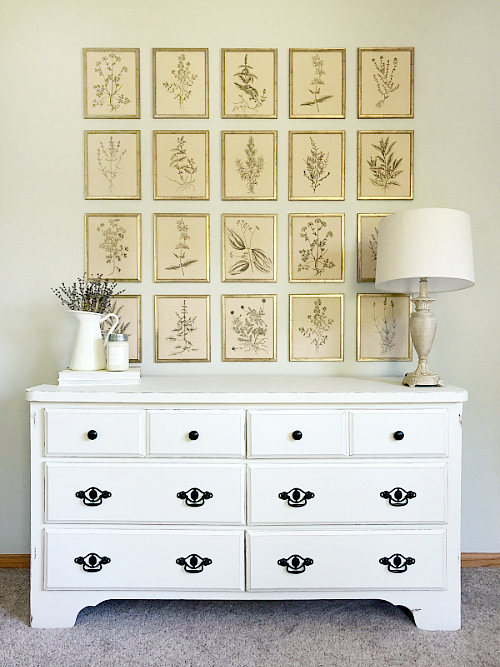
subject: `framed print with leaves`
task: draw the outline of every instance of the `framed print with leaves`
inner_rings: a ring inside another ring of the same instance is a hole
[[[114,333],[128,334],[129,352],[129,361],[132,363],[140,363],[142,359],[141,318],[141,295],[121,295],[112,298],[111,303],[110,311],[116,314],[119,318],[119,323]],[[101,326],[105,327],[103,333],[106,334],[112,325],[106,322]]]
[[[345,131],[289,131],[289,200],[344,200],[345,182]]]
[[[358,118],[414,118],[414,47],[406,48],[358,48]]]
[[[155,362],[210,362],[210,295],[185,295],[181,296],[173,295],[155,295]]]
[[[222,143],[222,200],[277,200],[277,131],[223,131],[221,135]]]
[[[409,325],[411,306],[410,295],[402,294],[390,294],[370,293],[357,295],[357,361],[412,361],[412,352]]]
[[[344,282],[344,214],[329,214],[289,214],[289,282]]]
[[[221,49],[222,97],[221,103],[222,118],[277,118],[277,49]]]
[[[140,118],[140,52],[138,48],[127,49],[85,48],[83,54],[84,104],[84,118],[88,119],[111,118]]]
[[[376,265],[378,246],[378,232],[380,220],[390,214],[387,213],[365,213],[357,215],[357,282],[375,282]]]
[[[299,118],[345,118],[345,75],[346,49],[289,49],[289,115],[290,119]]]
[[[153,53],[153,118],[209,118],[209,96],[208,49],[204,48],[154,48]]]
[[[403,200],[413,199],[413,151],[414,135],[413,130],[403,131],[358,131],[358,200]]]
[[[154,282],[209,282],[210,278],[209,267],[209,214],[186,213],[182,214],[166,213],[154,214]]]
[[[131,130],[115,131],[94,130],[84,132],[84,148],[85,200],[96,200],[141,199],[140,131]]]
[[[100,275],[118,282],[141,282],[141,214],[117,214],[93,213],[85,215],[85,272],[87,276]]]
[[[276,361],[276,295],[258,294],[260,295],[222,295],[222,361],[231,361],[254,362],[261,361]]]
[[[276,269],[276,236],[277,214],[223,214],[222,219],[222,282],[276,282],[277,278]]]
[[[154,200],[209,200],[209,132],[204,130],[191,130],[185,131],[171,130],[153,131],[153,142]]]
[[[291,294],[289,304],[289,361],[344,361],[344,294],[297,295]]]

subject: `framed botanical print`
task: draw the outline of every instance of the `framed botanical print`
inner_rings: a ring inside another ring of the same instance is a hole
[[[357,361],[412,361],[412,352],[409,325],[411,306],[410,296],[405,294],[390,294],[370,293],[368,294],[358,294],[357,303]]]
[[[209,86],[208,63],[208,49],[204,48],[154,48],[153,53],[153,118],[209,118]]]
[[[85,48],[83,52],[84,108],[84,118],[88,119],[111,118],[115,119],[134,118],[140,118],[140,52],[138,48],[127,49]]]
[[[222,295],[222,334],[223,338],[222,353],[222,361],[246,361],[250,362],[265,361],[276,361],[276,295],[258,294],[260,295]]]
[[[358,131],[358,200],[401,200],[413,199],[413,147],[414,135],[413,130],[399,130],[395,131]]]
[[[119,323],[114,333],[128,334],[129,352],[129,361],[132,363],[140,363],[142,359],[141,318],[141,295],[121,295],[113,298],[111,302],[110,312],[115,313],[119,318]],[[105,335],[112,325],[106,322],[101,326],[105,327]]]
[[[289,136],[289,200],[343,200],[345,185],[345,131],[290,131]]]
[[[343,361],[344,355],[343,347],[344,339],[344,294],[318,294],[314,295],[304,294],[297,295],[291,294],[289,305],[289,361]]]
[[[277,49],[238,49],[221,49],[222,91],[222,118],[277,118]]]
[[[210,254],[209,243],[209,214],[186,213],[182,214],[166,213],[154,214],[154,282],[209,282],[210,278],[209,261]]]
[[[338,213],[328,213],[326,214],[289,214],[289,282],[344,282],[344,214]]]
[[[85,200],[96,200],[141,199],[140,131],[131,130],[115,131],[94,130],[84,132],[84,148]]]
[[[277,131],[223,131],[221,135],[222,141],[222,200],[277,200]]]
[[[202,130],[191,130],[185,131],[171,130],[153,131],[153,144],[154,200],[209,200],[209,132]]]
[[[155,300],[155,362],[210,362],[210,295],[156,295]]]
[[[345,72],[346,49],[289,49],[289,118],[345,118],[345,92],[346,76]]]
[[[118,282],[141,282],[141,214],[119,214],[93,213],[85,215],[85,271],[87,276],[102,275]]]
[[[406,48],[358,48],[358,118],[414,118],[414,47]]]
[[[357,282],[374,282],[375,278],[378,247],[378,241],[379,223],[389,213],[365,213],[357,215]]]
[[[276,282],[276,236],[277,214],[223,214],[222,219],[222,282]]]

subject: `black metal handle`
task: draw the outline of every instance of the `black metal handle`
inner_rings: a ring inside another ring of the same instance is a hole
[[[300,430],[296,430],[291,434],[293,439],[296,441],[301,440],[303,436],[302,432]]]
[[[404,432],[399,430],[395,432],[394,432],[393,436],[395,440],[400,441],[404,439]]]
[[[283,500],[286,500],[288,505],[291,507],[302,507],[306,505],[307,501],[315,497],[315,493],[308,491],[306,492],[301,489],[297,487],[293,487],[289,492],[282,492],[278,494],[278,497]]]
[[[74,559],[75,563],[83,566],[83,570],[86,572],[97,572],[102,570],[102,566],[111,562],[111,559],[108,557],[101,557],[96,553],[92,552],[83,557],[78,557]]]
[[[287,572],[293,574],[299,574],[305,572],[306,567],[312,565],[314,561],[310,558],[304,558],[297,554],[292,554],[288,559],[282,558],[277,561],[278,565],[285,567]]]
[[[204,505],[205,501],[212,498],[213,494],[209,491],[204,492],[198,488],[194,487],[187,491],[182,491],[177,493],[177,498],[184,500],[186,505],[192,507],[199,507]]]
[[[406,491],[401,487],[396,487],[390,491],[384,491],[380,493],[381,497],[389,500],[389,504],[392,506],[399,507],[404,506],[408,504],[408,500],[416,497],[416,493],[412,491]]]
[[[384,557],[379,559],[380,563],[387,566],[389,571],[393,573],[403,573],[407,571],[407,567],[415,563],[415,559],[411,557],[405,557],[401,554],[397,553],[389,557]]]
[[[112,493],[106,490],[102,491],[96,487],[90,487],[85,491],[77,491],[75,494],[76,497],[82,499],[84,505],[89,506],[98,506],[102,504],[102,500],[111,497]]]
[[[87,434],[88,439],[91,440],[96,440],[98,436],[98,434],[96,430],[89,430]]]
[[[185,572],[192,573],[198,573],[202,572],[204,567],[212,564],[212,560],[208,558],[203,558],[196,554],[192,554],[184,558],[183,557],[176,559],[176,563],[181,566],[183,566]]]
[[[194,430],[192,431],[190,431],[188,435],[188,438],[193,441],[198,439],[199,437],[199,432],[198,432]]]

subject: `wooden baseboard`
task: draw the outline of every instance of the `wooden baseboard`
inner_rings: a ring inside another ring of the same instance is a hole
[[[30,554],[0,554],[0,568],[30,568]]]

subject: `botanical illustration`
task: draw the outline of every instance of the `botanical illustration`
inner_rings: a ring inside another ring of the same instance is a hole
[[[85,199],[141,199],[140,182],[140,131],[85,131]]]
[[[208,49],[198,49],[154,48],[153,53],[153,118],[208,118]]]
[[[174,171],[175,177],[169,179],[178,185],[178,191],[183,192],[190,189],[194,189],[196,181],[195,175],[198,169],[193,158],[188,156],[186,148],[186,142],[184,136],[177,137],[177,145],[171,151],[170,165]]]
[[[255,131],[251,133],[243,131],[223,131],[222,136],[222,165],[223,199],[236,200],[272,200],[277,198],[276,185],[277,181],[276,176],[277,171],[276,158],[277,135],[276,131]]]
[[[98,76],[100,83],[94,85],[95,97],[92,103],[92,107],[101,107],[106,104],[110,107],[111,111],[115,112],[122,105],[130,104],[130,99],[122,93],[123,85],[121,81],[122,77],[128,70],[126,66],[121,66],[121,57],[112,52],[109,55],[105,55],[96,64],[94,70]]]
[[[326,313],[327,307],[322,305],[322,300],[320,296],[314,302],[313,312],[306,317],[310,320],[310,325],[306,327],[300,326],[298,330],[314,347],[317,355],[321,349],[326,343],[328,339],[328,333],[331,327],[334,322],[334,318],[329,318]]]
[[[86,227],[85,241],[86,249],[86,271],[90,274],[99,273],[121,282],[128,281],[140,282],[140,245],[141,223],[140,214],[122,214],[118,215],[98,214],[87,214],[85,219]]]
[[[380,187],[386,192],[391,186],[399,186],[402,184],[396,180],[399,175],[403,173],[403,169],[398,169],[403,161],[402,157],[396,159],[393,149],[397,142],[395,141],[389,143],[389,135],[385,140],[381,138],[378,145],[372,144],[376,152],[374,156],[372,156],[367,160],[369,168],[373,177],[370,179],[374,186]]]
[[[257,110],[266,100],[266,90],[264,87],[260,92],[257,88],[257,75],[253,72],[254,68],[248,64],[248,54],[245,54],[243,64],[239,65],[238,69],[233,76],[237,79],[233,82],[238,90],[238,100],[233,103],[233,111],[241,111],[245,112]]]
[[[289,114],[290,118],[345,118],[345,49],[290,49],[289,58],[289,77],[290,85]]]
[[[115,141],[111,135],[106,146],[101,142],[97,152],[97,159],[98,169],[107,181],[108,185],[107,191],[111,193],[116,189],[114,181],[118,174],[122,160],[126,153],[126,149],[122,151],[120,148],[121,143],[119,139]]]
[[[197,350],[193,341],[193,334],[199,329],[196,325],[196,317],[189,314],[187,303],[184,298],[180,311],[175,311],[177,320],[171,332],[172,336],[167,336],[165,340],[174,343],[174,348],[170,355],[171,356],[182,354],[186,352],[196,352]]]
[[[170,265],[165,267],[165,270],[169,271],[171,270],[175,271],[179,270],[184,277],[185,273],[184,269],[198,261],[196,258],[186,258],[186,251],[190,250],[188,243],[187,243],[191,237],[189,235],[189,228],[182,218],[177,221],[177,229],[179,233],[179,237],[177,245],[175,247],[175,252],[172,253],[176,259],[176,263]]]
[[[413,130],[399,130],[390,132],[376,131],[358,131],[358,199],[413,199]]]
[[[264,158],[262,155],[258,155],[255,146],[254,138],[250,135],[245,150],[246,158],[243,162],[240,158],[236,159],[236,171],[238,172],[241,179],[245,184],[247,188],[247,192],[250,194],[255,194],[255,188],[264,168],[265,164]]]
[[[410,299],[409,295],[387,294],[358,294],[358,332],[357,361],[380,361],[411,360],[411,353],[409,327],[410,309]]]
[[[209,334],[209,296],[155,296],[156,333],[156,361],[210,361]]]
[[[414,72],[414,51],[413,47],[405,48],[382,48],[358,49],[358,117],[363,118],[413,118]]]
[[[154,181],[155,199],[208,199],[208,131],[197,131],[179,132],[167,130],[154,132]]]
[[[321,90],[325,85],[324,77],[326,73],[324,69],[324,62],[317,53],[312,56],[312,66],[314,70],[314,75],[310,83],[309,93],[313,96],[312,100],[305,101],[301,103],[301,106],[314,106],[319,113],[320,110],[320,105],[332,97],[332,95],[322,95]]]
[[[232,351],[242,350],[244,352],[256,355],[261,352],[267,353],[269,344],[268,335],[268,327],[265,318],[265,307],[266,299],[263,298],[261,307],[256,308],[243,305],[240,306],[241,311],[230,310],[231,320],[230,327],[237,337],[238,345],[232,345]]]
[[[156,214],[154,219],[155,253],[155,282],[207,282],[209,278],[209,270],[208,259],[209,255],[208,240],[208,214],[186,214],[182,215],[170,214]]]
[[[344,219],[343,214],[330,214],[318,216],[303,214],[290,214],[290,282],[304,282],[343,281],[343,253],[344,241],[343,237]]]
[[[320,150],[312,137],[310,137],[311,147],[310,155],[305,158],[306,169],[303,172],[311,187],[314,194],[321,182],[330,176],[330,172],[325,173],[327,168],[329,155]]]
[[[374,68],[373,78],[377,89],[380,95],[380,99],[376,103],[376,108],[381,108],[384,103],[390,95],[399,89],[399,84],[394,82],[394,78],[398,63],[398,58],[394,57],[391,62],[390,58],[385,58],[381,54],[378,59],[372,58],[372,61]]]
[[[291,131],[289,137],[289,199],[331,200],[344,198],[344,153],[345,131],[308,132],[300,131]]]
[[[107,224],[101,221],[98,226],[98,230],[103,236],[103,240],[99,247],[105,251],[105,257],[106,263],[111,265],[111,270],[108,275],[113,276],[116,270],[119,274],[122,270],[119,263],[128,256],[129,246],[124,245],[123,241],[125,237],[126,229],[120,225],[120,218],[109,218]]]
[[[382,310],[381,314],[377,316],[377,303],[373,300],[373,317],[374,327],[380,337],[380,352],[381,356],[388,354],[394,348],[397,330],[397,322],[394,310],[394,300],[384,296]]]
[[[358,282],[375,281],[377,253],[378,255],[378,246],[379,224],[386,214],[374,214],[368,213],[366,214],[358,214]]]
[[[223,296],[223,310],[225,319],[224,344],[224,360],[237,360],[244,361],[251,360],[275,360],[275,297],[268,295]]]
[[[222,49],[222,118],[229,118],[245,117],[250,118],[277,118],[276,90],[276,63],[277,55],[275,49]]]
[[[115,313],[119,318],[119,323],[114,333],[128,334],[129,347],[129,361],[133,363],[139,363],[141,360],[141,297],[137,295],[122,295],[112,299],[109,312]],[[113,324],[106,321],[102,326],[104,337],[107,333]]]
[[[182,52],[178,57],[177,67],[171,71],[172,77],[172,82],[163,82],[163,86],[168,93],[172,94],[175,100],[177,100],[180,109],[182,109],[185,102],[190,98],[192,91],[192,87],[198,76],[197,74],[193,74],[190,69],[191,63],[186,60],[186,55]]]
[[[84,49],[84,118],[140,118],[139,97],[139,49],[117,49],[112,51],[103,49]]]
[[[330,360],[341,360],[343,356],[342,332],[343,326],[343,295],[290,295],[290,361],[305,360],[309,361]]]
[[[274,215],[257,215],[246,218],[232,215],[223,215],[223,280],[230,281],[271,281],[275,280],[274,256],[275,252],[275,233],[276,219]]]
[[[298,272],[312,270],[315,277],[320,277],[326,270],[335,266],[334,262],[327,257],[328,249],[327,244],[329,238],[333,238],[333,232],[330,230],[326,230],[327,223],[319,217],[313,221],[309,221],[307,225],[302,226],[300,236],[304,241],[305,247],[298,249],[301,260],[297,268]]]

